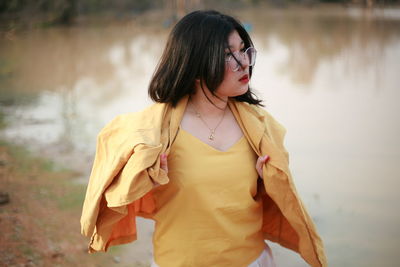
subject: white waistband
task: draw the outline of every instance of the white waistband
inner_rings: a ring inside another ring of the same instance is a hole
[[[266,243],[266,247],[265,248],[257,259],[251,263],[248,267],[276,267],[276,265],[270,248]],[[153,259],[151,266],[152,267],[159,267],[155,262]]]

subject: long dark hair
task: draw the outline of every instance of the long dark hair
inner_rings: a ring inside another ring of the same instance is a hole
[[[235,29],[243,41],[246,48],[253,46],[252,40],[240,22],[230,16],[222,14],[216,11],[194,11],[184,17],[175,25],[170,34],[165,48],[163,54],[150,83],[148,92],[151,99],[156,102],[167,103],[171,103],[174,107],[184,96],[194,94],[195,90],[195,80],[199,79],[209,90],[213,95],[224,79],[225,67],[225,50],[228,46],[228,37]],[[246,102],[251,104],[262,105],[261,102],[250,89],[245,94],[234,97],[237,101]],[[249,71],[250,77],[252,74],[252,66],[250,66]]]

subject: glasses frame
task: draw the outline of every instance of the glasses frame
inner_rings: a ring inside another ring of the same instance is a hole
[[[254,66],[255,64],[256,59],[257,51],[254,47],[250,46],[243,52],[232,52],[225,60],[225,61],[228,65],[230,69],[234,72],[238,71],[241,67],[242,64],[242,60],[247,59],[249,62],[248,63],[249,66]],[[249,50],[252,50],[254,54],[254,58],[253,62],[250,62],[249,60],[248,53]],[[232,66],[230,62],[233,59],[236,63],[236,67],[234,69]]]

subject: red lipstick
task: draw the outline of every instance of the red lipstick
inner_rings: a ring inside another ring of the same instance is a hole
[[[244,75],[238,80],[243,83],[248,83],[249,81],[249,75],[247,74]]]

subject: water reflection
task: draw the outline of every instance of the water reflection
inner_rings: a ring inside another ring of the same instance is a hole
[[[251,20],[257,23],[255,29],[258,36],[265,36],[266,41],[273,37],[286,47],[288,54],[286,60],[277,66],[276,70],[290,76],[294,83],[310,84],[315,76],[320,64],[342,56],[346,70],[355,73],[363,73],[365,65],[381,66],[381,59],[385,52],[385,48],[392,43],[398,42],[400,31],[400,14],[397,13],[397,20],[386,20],[381,17],[376,18],[369,16],[346,15],[347,9],[341,12],[328,10],[320,12],[305,10],[301,11],[294,11],[290,14],[274,11],[262,16],[254,13]]]
[[[395,205],[400,199],[396,189],[399,185],[398,177],[400,123],[396,116],[400,110],[397,102],[399,98],[400,22],[397,11],[366,15],[352,9],[348,14],[336,10],[268,11],[263,12],[251,10],[241,13],[242,19],[252,24],[255,44],[259,52],[252,84],[266,101],[267,109],[288,128],[287,145],[291,153],[291,165],[297,186],[317,224],[326,244],[330,266],[395,266],[399,260],[396,250],[400,245],[399,217]],[[147,85],[163,48],[167,31],[140,31],[132,26],[122,25],[103,28],[68,28],[39,30],[17,34],[13,40],[2,39],[0,57],[2,64],[0,86],[2,106],[1,111],[7,113],[10,124],[1,134],[18,142],[28,143],[31,147],[78,169],[88,171],[94,151],[96,134],[102,126],[117,114],[139,110],[148,105]],[[128,248],[143,251],[133,256],[124,256],[126,261],[149,259],[150,229],[145,227],[142,243],[137,243]],[[282,266],[305,266],[296,255],[275,247],[278,263]],[[33,99],[30,103],[17,104],[22,97]],[[76,154],[83,160],[77,161]],[[385,14],[391,14],[389,20]]]
[[[147,99],[147,85],[161,52],[165,33],[138,34],[121,28],[99,29],[78,28],[80,29],[53,29],[23,33],[12,41],[3,41],[2,57],[9,61],[16,62],[11,83],[3,83],[2,92],[3,103],[9,102],[17,105],[4,110],[11,114],[10,126],[3,133],[18,142],[28,141],[41,148],[45,145],[43,153],[49,153],[56,157],[65,156],[65,152],[78,152],[88,155],[93,153],[95,136],[102,126],[118,114],[140,110],[150,103]],[[37,98],[31,98],[29,103],[23,102],[21,106],[18,95],[36,94]],[[50,144],[57,147],[56,151],[48,148]],[[21,93],[15,96],[11,93],[16,91]],[[11,98],[17,100],[7,101]],[[74,162],[73,156],[70,163]]]

